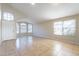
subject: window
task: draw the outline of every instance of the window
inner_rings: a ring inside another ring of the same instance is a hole
[[[19,33],[32,33],[32,24],[26,23],[22,22],[24,23],[16,23],[16,32]]]
[[[54,34],[58,35],[62,35],[63,34],[62,31],[62,22],[55,22],[54,25]]]
[[[0,21],[1,19],[1,9],[0,11]]]
[[[28,33],[32,33],[32,24],[28,24]]]
[[[21,33],[26,33],[27,31],[26,23],[20,23],[21,29]]]
[[[75,29],[76,31],[75,27],[76,29],[75,20],[70,20],[68,21],[64,21],[63,26],[64,30],[63,28],[64,35],[71,35],[75,34]]]
[[[19,30],[20,28],[19,23],[16,23],[16,32],[19,33],[20,31]]]
[[[3,19],[6,20],[14,20],[14,18],[13,14],[6,12],[4,12],[3,15]]]
[[[66,20],[68,21],[63,21],[55,22],[54,25],[54,34],[57,35],[74,35],[75,33],[76,28],[75,30],[76,27],[75,20]]]

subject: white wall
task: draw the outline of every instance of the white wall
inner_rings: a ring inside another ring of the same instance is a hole
[[[50,27],[50,26],[49,22],[47,25],[46,23],[42,24],[38,23],[39,24],[33,24],[33,33],[34,35],[40,37],[38,36],[43,37],[47,37],[51,35],[49,32],[50,32],[50,28],[46,28],[46,27]],[[45,25],[47,26],[44,26]]]
[[[79,44],[79,15],[74,15],[76,16],[71,16],[58,19],[48,21],[40,23],[34,24],[34,30],[33,28],[34,32],[34,35],[37,36],[48,38],[56,40],[59,40],[71,43],[78,44]],[[55,21],[68,20],[66,19],[70,20],[71,19],[75,19],[76,21],[76,26],[77,24],[76,28],[76,32],[75,36],[62,36],[54,35],[53,32],[53,28],[54,30],[53,25],[54,20]]]

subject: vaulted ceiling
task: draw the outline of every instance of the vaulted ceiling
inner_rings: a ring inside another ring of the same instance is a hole
[[[79,4],[77,3],[57,3],[59,4],[51,3],[37,3],[33,5],[30,3],[14,3],[10,4],[11,6],[24,13],[27,19],[31,20],[32,21],[37,22],[46,21],[52,19],[52,20],[58,18],[62,17],[69,16],[77,14],[79,14]]]

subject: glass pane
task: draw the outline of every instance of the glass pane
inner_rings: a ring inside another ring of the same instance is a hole
[[[20,33],[19,30],[20,32],[19,28],[20,30],[19,26],[20,28],[19,23],[16,23],[16,29],[17,33]]]
[[[58,35],[62,35],[63,34],[62,31],[62,22],[55,22],[54,25],[54,34]]]
[[[75,20],[67,20],[69,21],[64,21],[63,27],[64,29],[64,35],[73,35],[75,32]]]
[[[28,24],[28,32],[31,33],[32,33],[32,24]]]
[[[21,28],[19,29],[21,29],[21,33],[26,33],[27,31],[27,27],[26,23],[20,23]]]
[[[14,20],[14,18],[13,14],[6,12],[4,12],[3,16],[4,20]]]

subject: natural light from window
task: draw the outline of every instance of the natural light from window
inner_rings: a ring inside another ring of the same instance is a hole
[[[28,33],[32,33],[32,24],[28,24]]]
[[[32,24],[26,23],[22,22],[24,23],[16,23],[16,32],[19,33],[32,33]]]
[[[19,31],[20,27],[18,23],[16,23],[16,32],[19,33],[20,33],[20,29]]]
[[[27,32],[27,28],[26,25],[27,27],[26,23],[22,23],[20,24],[21,28],[21,33],[26,33]]]
[[[62,31],[62,22],[61,21],[59,22],[55,22],[54,25],[54,34],[58,35],[62,35],[63,34]]]
[[[75,34],[76,26],[75,22],[77,21],[74,20],[66,20],[68,21],[63,21],[55,22],[54,25],[54,34],[57,35],[74,35]]]
[[[3,15],[3,19],[6,20],[11,21],[9,20],[14,20],[14,15],[10,13],[6,12],[4,12]]]

